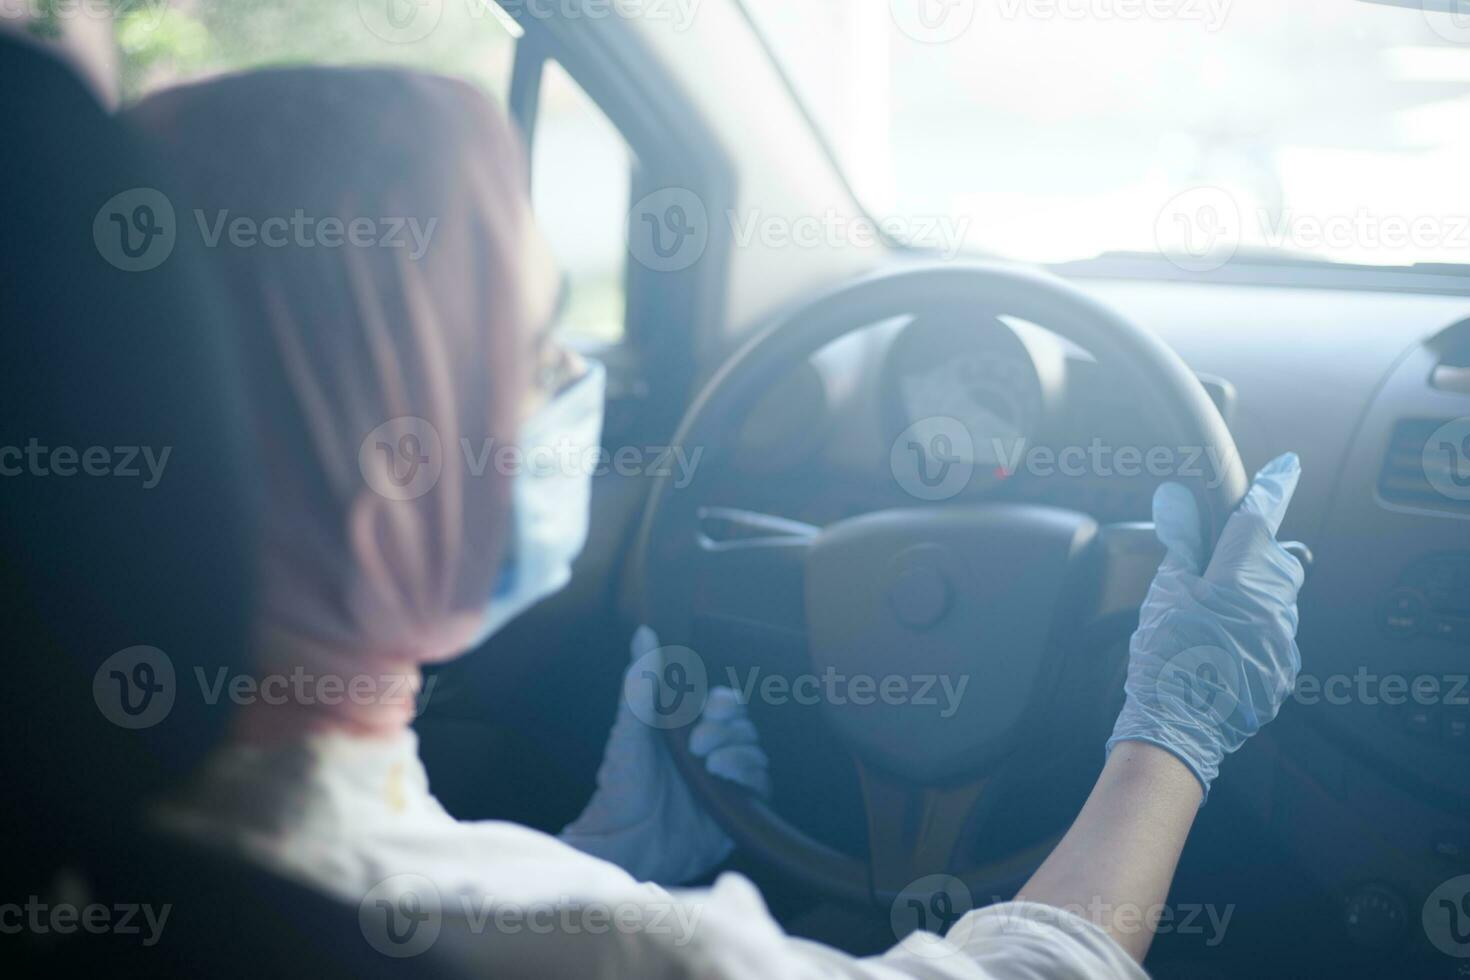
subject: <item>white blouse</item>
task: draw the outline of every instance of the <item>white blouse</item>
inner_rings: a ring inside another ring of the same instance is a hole
[[[1141,978],[1147,976],[1102,929],[1068,912],[1029,903],[1006,903],[968,913],[943,938],[917,932],[880,957],[856,958],[820,944],[788,936],[771,917],[756,887],[740,874],[724,873],[712,888],[671,891],[635,880],[620,868],[577,851],[555,837],[504,821],[457,822],[432,796],[412,731],[386,740],[324,733],[271,749],[234,745],[217,753],[189,793],[158,808],[159,821],[180,834],[236,853],[357,907],[364,941],[388,956],[409,958],[437,946],[439,954],[467,958],[467,970],[484,977],[715,977],[737,979],[930,977],[996,979]]]

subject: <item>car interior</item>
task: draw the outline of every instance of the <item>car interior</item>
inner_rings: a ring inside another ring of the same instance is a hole
[[[120,445],[143,426],[165,433],[181,476],[130,498],[109,481],[4,479],[4,567],[16,673],[7,708],[8,891],[157,889],[176,896],[175,943],[3,938],[22,973],[373,975],[406,967],[359,947],[355,909],[140,829],[129,814],[219,737],[220,718],[178,711],[157,728],[126,733],[96,717],[91,674],[140,622],[205,670],[243,657],[253,496],[248,462],[231,442],[233,370],[216,339],[224,319],[196,249],[179,248],[159,278],[126,273],[93,246],[93,216],[115,188],[170,186],[169,164],[114,117],[115,109],[172,83],[277,64],[397,63],[467,78],[507,110],[524,136],[536,214],[570,283],[563,339],[608,370],[604,447],[635,451],[594,478],[590,539],[569,586],[460,659],[433,668],[415,726],[434,795],[459,820],[508,820],[555,834],[591,795],[636,626],[698,651],[712,679],[743,691],[772,768],[773,794],[764,802],[703,771],[677,736],[668,743],[695,794],[738,844],[726,866],[751,878],[785,931],[864,956],[898,940],[890,909],[913,881],[935,871],[959,877],[978,905],[1008,900],[1066,830],[1100,771],[1143,595],[1162,555],[1150,525],[1153,491],[1168,478],[1193,482],[1216,533],[1261,465],[1294,450],[1303,476],[1280,536],[1308,568],[1300,600],[1301,679],[1277,720],[1227,762],[1185,848],[1169,903],[1199,918],[1159,932],[1145,967],[1155,977],[1457,977],[1470,957],[1470,877],[1451,901],[1448,939],[1429,924],[1447,883],[1470,873],[1470,215],[1462,179],[1470,159],[1470,11],[1454,0],[1184,0],[1158,3],[941,0],[556,0],[162,0],[74,6],[41,2],[3,23],[5,256],[6,444]],[[802,697],[798,679],[869,673],[927,679],[907,702]],[[409,964],[418,976],[461,976],[447,947]],[[977,558],[961,571],[941,556],[969,542]]]

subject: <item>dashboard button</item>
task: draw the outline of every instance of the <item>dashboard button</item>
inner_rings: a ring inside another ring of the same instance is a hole
[[[1462,749],[1470,747],[1470,712],[1462,711],[1455,712],[1447,711],[1442,719],[1442,737],[1444,742],[1451,747]]]
[[[1385,605],[1383,624],[1386,631],[1392,635],[1405,636],[1417,633],[1425,622],[1428,612],[1428,601],[1418,592],[1410,589],[1400,588],[1391,593]]]
[[[1403,719],[1404,727],[1409,733],[1421,736],[1434,737],[1438,735],[1437,724],[1437,714],[1433,708],[1419,705],[1412,705],[1407,710]]]
[[[1470,833],[1454,830],[1444,830],[1435,835],[1432,842],[1432,850],[1436,856],[1458,863],[1470,861]]]
[[[1383,951],[1391,949],[1398,945],[1405,929],[1409,914],[1407,905],[1396,891],[1381,885],[1372,884],[1358,887],[1346,897],[1343,922],[1349,937],[1355,944],[1368,949]]]
[[[1457,617],[1438,616],[1431,621],[1429,629],[1430,634],[1438,638],[1455,642],[1470,642],[1470,620]]]

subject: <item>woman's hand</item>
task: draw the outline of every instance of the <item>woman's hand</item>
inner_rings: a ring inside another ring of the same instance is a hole
[[[724,861],[733,849],[732,841],[692,795],[669,756],[663,733],[641,719],[653,716],[654,685],[629,677],[622,687],[624,693],[597,778],[597,790],[581,816],[561,832],[560,839],[582,851],[620,865],[638,879],[672,886],[700,878]],[[701,716],[690,735],[690,750],[704,761],[708,771],[767,797],[770,792],[768,761],[744,706],[731,688],[711,688]],[[645,625],[636,631],[631,644],[634,664],[659,646],[655,633]]]
[[[1275,717],[1294,685],[1301,663],[1295,638],[1298,622],[1297,596],[1304,577],[1302,566],[1275,538],[1300,476],[1300,463],[1291,453],[1267,464],[1226,526],[1209,563],[1203,570],[1199,515],[1193,496],[1181,484],[1163,484],[1153,498],[1156,531],[1168,550],[1142,608],[1139,628],[1132,637],[1124,706],[1107,748],[1124,741],[1150,742],[1180,758],[1198,778],[1206,795],[1224,757]]]

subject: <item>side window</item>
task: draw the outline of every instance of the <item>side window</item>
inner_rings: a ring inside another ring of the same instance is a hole
[[[575,346],[594,347],[616,344],[624,339],[625,319],[626,222],[630,201],[632,153],[617,129],[558,62],[548,60],[543,67],[531,152],[532,194],[536,216],[570,282],[571,292],[561,328],[561,337]]]

